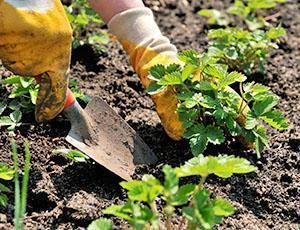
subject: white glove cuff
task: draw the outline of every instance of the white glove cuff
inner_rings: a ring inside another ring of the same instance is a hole
[[[150,49],[160,54],[170,56],[176,56],[177,51],[174,45],[170,44],[169,39],[163,36],[156,23],[152,11],[148,8],[144,7],[140,7],[127,10],[116,15],[109,21],[108,26],[110,32],[116,36],[120,41],[124,40],[136,45],[145,47]]]

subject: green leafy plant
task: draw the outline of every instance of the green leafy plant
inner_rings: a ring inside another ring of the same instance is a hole
[[[214,9],[204,9],[199,11],[198,12],[199,15],[209,18],[208,19],[207,21],[209,25],[210,24],[222,26],[226,26],[230,23],[230,19],[227,15],[227,14],[218,10]]]
[[[243,0],[235,0],[234,5],[228,8],[228,12],[231,14],[239,16],[247,25],[249,29],[253,31],[257,29],[264,28],[265,26],[269,26],[269,23],[260,15],[259,14],[259,10],[274,8],[279,3],[283,3],[287,1],[285,0]]]
[[[12,152],[14,164],[15,174],[14,172],[15,190],[15,210],[14,214],[15,228],[17,230],[22,230],[24,227],[24,218],[26,211],[27,198],[28,184],[29,177],[30,163],[30,157],[29,144],[26,140],[24,146],[25,157],[24,170],[24,171],[22,179],[22,185],[20,185],[19,178],[20,175],[18,171],[19,169],[18,159],[18,155],[16,141],[12,139]]]
[[[8,181],[13,179],[15,171],[14,169],[5,163],[1,162],[0,163],[0,179],[3,180]],[[10,189],[2,183],[0,183],[0,205],[2,206],[6,206],[8,201],[8,198],[6,194],[4,193],[10,192]]]
[[[241,71],[248,75],[252,74],[252,72],[258,70],[263,73],[265,72],[264,63],[266,62],[268,53],[272,49],[278,49],[277,42],[276,44],[277,39],[285,35],[285,31],[281,26],[277,27],[273,27],[266,32],[260,30],[256,30],[252,32],[240,29],[235,28],[231,28],[210,30],[207,37],[213,40],[209,42],[208,52],[213,55],[219,59],[219,63],[228,65],[231,70]]]
[[[270,9],[276,7],[278,3],[283,3],[287,0],[235,0],[233,5],[232,5],[227,9],[227,13],[237,16],[246,24],[249,30],[253,31],[259,29],[270,26],[266,19],[262,16],[260,11],[267,9]],[[226,26],[232,22],[228,14],[224,12],[214,9],[203,9],[197,12],[201,15],[208,18],[208,24],[215,24],[221,26]]]
[[[69,159],[75,162],[80,163],[86,163],[90,158],[88,156],[81,152],[76,150],[68,149],[58,149],[51,152],[54,154],[61,154],[65,156]]]
[[[99,219],[94,221],[88,226],[87,230],[111,230],[113,229],[113,225],[112,221],[109,221],[111,220],[104,218]]]
[[[30,77],[26,77],[17,75],[14,75],[0,81],[0,84],[7,86],[10,91],[8,98],[0,99],[0,127],[7,126],[8,131],[12,134],[16,127],[20,126],[22,124],[22,120],[23,114],[29,113],[33,111],[35,106],[39,90],[39,86],[36,82],[34,78]],[[78,81],[71,79],[69,82],[69,86],[74,95],[75,98],[87,103],[90,101],[90,97],[81,92],[78,87]]]
[[[177,112],[185,130],[184,137],[189,139],[192,152],[195,156],[203,153],[209,143],[215,144],[220,144],[224,142],[226,136],[240,137],[241,136],[250,143],[256,142],[256,151],[259,158],[264,146],[268,146],[268,142],[263,121],[276,129],[286,129],[288,125],[282,113],[274,109],[280,99],[267,87],[253,82],[244,84],[247,77],[240,73],[235,71],[229,72],[227,65],[219,64],[217,58],[206,53],[201,55],[194,51],[190,50],[181,53],[178,57],[182,62],[181,64],[157,65],[151,68],[149,77],[152,81],[147,90],[149,94],[155,94],[164,90],[169,86],[177,96],[178,102]],[[228,87],[235,83],[240,85],[240,95],[246,101],[242,103],[238,94]],[[245,128],[236,121],[247,113]],[[246,112],[249,106],[251,112]]]
[[[159,199],[164,201],[162,211],[163,215],[166,219],[166,224],[167,230],[176,229],[184,229],[185,224],[187,229],[212,229],[215,224],[221,223],[223,217],[230,216],[235,212],[235,209],[227,200],[213,197],[211,192],[203,187],[208,176],[212,174],[222,178],[226,178],[230,177],[235,173],[248,173],[257,169],[245,159],[227,155],[211,156],[205,157],[201,155],[190,160],[182,166],[175,169],[167,165],[163,166],[164,177],[164,181],[160,182],[158,179],[151,175],[144,175],[142,180],[135,180],[128,182],[121,182],[120,185],[128,191],[128,200],[125,204],[119,205],[113,205],[107,208],[103,212],[104,214],[113,215],[127,220],[133,229],[158,229],[162,222],[162,216],[158,210],[155,202]],[[188,183],[190,184],[180,185],[180,177],[200,176],[199,184]],[[184,218],[178,227],[172,226],[171,220],[175,213],[176,206]]]
[[[11,91],[7,99],[0,99],[0,126],[8,126],[8,130],[12,132],[17,127],[21,125],[21,121],[23,113],[28,113],[32,111],[36,103],[39,87],[36,83],[34,78],[27,77],[23,77],[18,75],[14,75],[12,76],[0,81],[1,84],[6,85],[11,85]],[[6,113],[7,115],[2,116],[3,113]]]
[[[91,9],[85,0],[73,0],[70,6],[65,6],[65,10],[68,18],[72,26],[73,30],[73,48],[76,48],[82,45],[87,44],[92,45],[99,50],[103,50],[103,44],[108,44],[109,38],[107,32],[96,27],[100,27],[103,23],[102,19]]]

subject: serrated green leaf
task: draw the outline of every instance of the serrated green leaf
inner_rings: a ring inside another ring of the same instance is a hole
[[[225,65],[219,64],[213,64],[215,65],[210,65],[205,68],[204,71],[207,75],[221,79],[225,77],[227,73],[227,68],[229,68]]]
[[[196,135],[191,138],[190,138],[189,142],[191,150],[192,150],[192,154],[195,156],[197,156],[203,153],[207,146],[208,142],[208,141],[207,137],[200,134],[198,135]]]
[[[223,143],[225,140],[225,138],[223,132],[219,127],[215,127],[211,125],[206,126],[205,135],[207,138],[208,142],[209,142],[216,145],[219,144]]]
[[[250,130],[257,126],[259,123],[259,121],[256,116],[253,112],[248,112],[246,117],[245,126],[246,129]]]
[[[15,75],[13,75],[9,77],[0,81],[1,84],[20,84],[20,80],[21,76]]]
[[[156,83],[159,85],[181,85],[182,83],[181,75],[180,72],[172,72],[174,73],[167,74]]]
[[[11,115],[9,115],[11,120],[15,123],[19,123],[21,120],[22,116],[22,112],[20,110],[16,110],[13,112],[9,114]]]
[[[268,38],[271,39],[275,39],[283,36],[287,34],[286,33],[285,29],[280,26],[278,27],[273,27],[266,33]]]
[[[213,200],[212,201],[214,214],[217,216],[229,216],[235,213],[235,208],[227,201],[223,199],[217,198]]]
[[[0,179],[7,180],[12,180],[14,176],[15,170],[7,164],[6,163],[2,163],[1,161],[0,166]]]
[[[209,91],[214,90],[214,89],[211,83],[207,81],[199,81],[201,82],[196,82],[198,83],[194,85],[193,88],[197,90],[204,91]]]
[[[161,185],[160,181],[151,175],[144,175],[142,181],[135,180],[127,182],[121,182],[120,185],[127,190],[128,190],[128,196],[131,200],[136,201],[140,201],[149,202],[149,203],[153,202],[155,198],[161,194],[163,190],[163,186]]]
[[[112,230],[113,228],[113,224],[111,220],[104,218],[100,218],[102,219],[94,220],[87,228],[87,230]]]
[[[155,82],[150,82],[150,83],[147,88],[147,93],[151,95],[153,95],[159,93],[163,91],[168,87],[164,85],[159,85]]]
[[[275,106],[276,106],[279,100],[277,96],[267,96],[262,99],[263,100],[257,101],[255,101],[253,105],[253,110],[257,117],[263,115],[268,112]]]
[[[182,104],[187,108],[190,109],[194,107],[198,104],[198,102],[192,98],[188,99]]]
[[[222,88],[223,88],[236,82],[242,82],[246,80],[247,79],[245,75],[242,74],[235,71],[234,71],[230,73],[224,77],[220,79],[219,83],[219,87]]]
[[[192,50],[185,50],[181,52],[178,55],[179,60],[181,60],[183,62],[197,66],[199,66],[199,55],[196,51]]]
[[[182,76],[181,74],[182,79],[182,83],[183,82],[191,76],[192,76],[196,68],[196,66],[195,65],[187,64],[186,64],[183,69],[182,72]]]
[[[11,119],[9,116],[4,116],[0,117],[0,127],[5,126],[10,126],[15,124]]]
[[[174,206],[178,206],[186,204],[189,200],[190,195],[193,193],[196,187],[194,184],[187,184],[182,186],[181,186],[175,194],[171,197],[170,204]]]
[[[256,170],[256,167],[252,166],[249,161],[243,158],[232,156],[225,155],[213,156],[208,156],[204,157],[202,154],[197,157],[195,157],[188,161],[182,166],[180,168],[176,168],[175,170],[178,176],[181,177],[199,175],[203,177],[207,177],[208,175],[213,174],[223,178],[227,178],[231,176],[235,173],[248,173]]]
[[[287,129],[289,125],[288,125],[287,121],[282,113],[276,110],[272,110],[272,111],[265,113],[261,118],[271,126],[276,129],[281,130]]]
[[[151,67],[149,72],[150,74],[149,78],[153,80],[158,81],[166,74],[166,70],[164,66],[165,65],[159,64],[157,65],[156,65],[152,67]]]

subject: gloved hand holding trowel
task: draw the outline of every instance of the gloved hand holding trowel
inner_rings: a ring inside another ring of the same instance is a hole
[[[136,163],[151,163],[155,162],[155,157],[150,150],[134,132],[117,117],[109,107],[99,99],[90,102],[86,109],[82,110],[72,96],[71,92],[67,90],[69,64],[71,48],[71,30],[62,6],[59,0],[0,0],[0,58],[7,67],[17,74],[36,77],[41,85],[35,113],[37,121],[45,121],[53,118],[63,110],[72,123],[72,128],[67,139],[73,145],[89,155],[98,162],[116,173],[125,179],[130,179]],[[151,66],[158,64],[167,64],[179,61],[176,57],[177,53],[176,49],[167,38],[162,35],[155,21],[151,10],[143,5],[142,0],[89,0],[92,7],[107,23],[110,30],[119,40],[128,54],[133,67],[140,77],[142,83],[145,87],[149,84],[148,71]],[[157,112],[168,135],[175,140],[179,140],[184,131],[176,112],[177,100],[171,89],[167,89],[163,92],[152,96]],[[84,143],[85,139],[98,143],[98,145]],[[119,131],[118,135],[108,133],[115,129]],[[237,121],[243,124],[245,120],[244,116]]]

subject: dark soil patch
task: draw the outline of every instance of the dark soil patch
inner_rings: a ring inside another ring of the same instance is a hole
[[[214,177],[209,178],[207,185],[217,196],[226,197],[237,207],[236,215],[225,219],[218,229],[298,229],[300,222],[300,202],[299,198],[300,182],[299,170],[300,148],[300,123],[299,119],[300,107],[300,5],[298,0],[291,0],[283,6],[273,11],[282,13],[275,23],[281,23],[287,30],[287,37],[278,50],[273,52],[267,66],[267,76],[260,80],[268,85],[282,98],[279,109],[285,112],[290,122],[289,130],[282,132],[269,131],[271,141],[270,148],[264,152],[260,160],[256,160],[255,153],[251,151],[243,151],[237,143],[231,143],[217,148],[212,146],[206,153],[212,154],[227,153],[245,157],[255,163],[259,169],[256,173],[233,177],[224,181]],[[52,150],[60,148],[71,147],[64,139],[69,129],[69,123],[61,116],[48,123],[38,124],[33,121],[33,113],[26,117],[25,125],[19,128],[16,133],[17,140],[20,145],[25,137],[31,142],[32,163],[29,187],[28,214],[25,221],[27,229],[78,229],[86,226],[93,220],[102,216],[101,210],[107,206],[122,202],[125,198],[125,193],[117,184],[122,180],[99,165],[93,164],[74,164],[62,157],[53,155]],[[186,141],[175,142],[167,137],[155,112],[153,104],[131,67],[123,50],[117,42],[113,41],[107,46],[108,53],[99,54],[88,47],[82,47],[73,53],[71,72],[73,78],[79,80],[82,91],[90,96],[99,96],[105,100],[136,130],[159,157],[159,162],[157,166],[140,170],[160,175],[161,163],[167,163],[173,166],[179,165],[191,157]],[[160,28],[180,50],[192,48],[201,51],[207,46],[205,19],[195,14],[199,9],[213,7],[221,9],[230,1],[168,1],[167,7],[162,7],[159,1],[145,1],[154,11]],[[11,229],[13,222],[13,194],[10,194],[10,201],[7,208],[0,208],[0,229]],[[10,143],[6,130],[2,127],[0,138],[0,161],[11,162]],[[5,77],[8,73],[0,69],[0,76]],[[3,98],[7,93],[1,88],[0,93]],[[8,184],[13,190],[13,182]],[[174,217],[174,223],[178,222]]]

